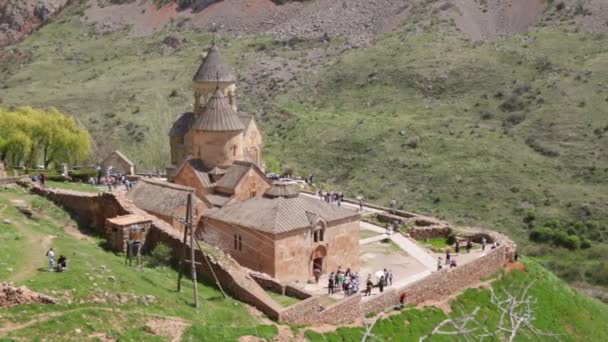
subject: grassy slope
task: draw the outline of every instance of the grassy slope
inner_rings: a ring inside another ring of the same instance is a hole
[[[493,287],[497,293],[502,293],[502,288],[516,294],[533,280],[534,282],[528,294],[535,299],[532,309],[536,316],[534,326],[544,332],[558,334],[561,341],[605,341],[608,337],[608,327],[603,323],[608,317],[608,311],[606,305],[580,295],[532,260],[526,260],[527,273],[516,271],[508,273],[501,279],[493,283]],[[422,336],[429,334],[437,324],[447,318],[447,314],[433,307],[425,309],[407,309],[400,313],[379,321],[371,332],[381,341],[416,341]],[[459,296],[451,304],[453,311],[449,318],[459,318],[479,307],[478,321],[483,322],[490,331],[496,328],[500,313],[490,302],[490,291],[486,289],[469,289]],[[312,341],[360,341],[363,334],[363,328],[340,328],[336,332],[323,335],[309,331],[305,335]],[[516,341],[556,341],[556,338],[519,334]],[[428,341],[455,341],[454,336],[435,336]]]
[[[400,32],[389,35],[370,48],[350,53],[310,78],[308,88],[294,91],[278,100],[292,115],[276,115],[271,129],[267,129],[269,153],[299,170],[311,171],[330,188],[337,188],[387,205],[394,197],[403,208],[447,218],[458,225],[479,225],[504,231],[523,244],[527,242],[528,229],[522,220],[532,211],[538,225],[551,218],[572,221],[599,220],[601,227],[592,234],[594,248],[580,253],[586,261],[582,266],[567,265],[570,253],[536,246],[524,252],[539,255],[551,254],[551,264],[570,280],[587,280],[592,272],[606,268],[606,259],[592,257],[608,251],[602,241],[608,241],[608,121],[607,117],[608,37],[575,32],[570,28],[545,28],[494,43],[471,43],[444,25],[436,24],[418,32],[407,26]],[[500,105],[516,92],[523,109],[511,112],[501,109]],[[608,286],[608,278],[595,282]],[[536,150],[530,147],[529,139],[534,139]],[[316,137],[316,144],[310,144],[310,136]],[[511,124],[523,117],[523,123]],[[559,156],[546,156],[555,151]]]
[[[0,251],[3,257],[0,273],[0,279],[10,279],[24,268],[32,268],[32,274],[23,284],[34,290],[61,298],[63,291],[72,290],[71,303],[64,299],[57,305],[33,305],[0,310],[0,331],[3,325],[17,325],[37,320],[34,324],[10,332],[7,337],[32,340],[43,337],[47,340],[80,340],[85,336],[100,332],[122,340],[153,340],[158,338],[150,334],[144,326],[151,319],[159,317],[170,317],[181,320],[192,326],[184,336],[193,340],[218,340],[235,341],[240,334],[271,336],[276,333],[276,328],[262,326],[245,310],[244,305],[231,299],[225,301],[219,291],[209,286],[199,285],[199,294],[202,306],[200,310],[194,310],[191,306],[192,298],[191,285],[186,281],[182,293],[175,293],[176,272],[168,268],[144,268],[140,270],[124,265],[123,256],[110,253],[99,247],[101,240],[94,238],[84,240],[65,233],[61,225],[69,223],[69,218],[63,211],[46,200],[18,191],[2,190],[0,194],[0,205],[8,205],[1,214],[3,219],[8,217],[14,222],[10,225],[4,225],[0,237]],[[43,246],[37,246],[38,250],[22,251],[26,239],[15,240],[14,236],[31,235],[39,239],[50,235],[54,236],[52,245],[57,253],[65,254],[70,261],[70,271],[60,274],[46,272]],[[153,295],[158,299],[156,303],[147,305],[133,303],[121,305],[91,303],[91,298],[100,297],[99,291],[115,293],[130,293],[138,296]],[[9,201],[16,198],[32,202],[37,212],[35,220],[28,220],[14,210]],[[32,265],[32,252],[42,255],[41,264]],[[80,337],[74,333],[75,329],[83,330]]]

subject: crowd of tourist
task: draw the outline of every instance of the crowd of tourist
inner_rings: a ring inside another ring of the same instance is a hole
[[[328,203],[333,204],[341,205],[341,203],[344,199],[344,194],[341,192],[327,191],[323,191],[319,190],[318,192],[317,190],[317,195],[321,201],[324,201]]]
[[[328,294],[331,295],[337,293],[343,293],[346,297],[361,292],[361,280],[358,272],[354,272],[349,269],[343,270],[340,265],[336,271],[329,274],[328,283]],[[376,274],[376,281],[374,281],[372,274],[368,274],[365,284],[364,296],[371,296],[374,287],[378,288],[379,292],[383,292],[385,287],[393,285],[393,274],[391,270],[384,269],[383,271],[378,271],[382,274]]]

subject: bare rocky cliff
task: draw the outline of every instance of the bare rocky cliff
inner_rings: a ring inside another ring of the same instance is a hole
[[[0,0],[0,47],[16,42],[28,36],[37,28],[48,21],[55,14],[68,4],[71,0]]]

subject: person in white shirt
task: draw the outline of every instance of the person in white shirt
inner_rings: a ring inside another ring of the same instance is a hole
[[[48,257],[49,267],[49,272],[53,272],[54,270],[55,260],[55,256],[54,252],[52,248],[50,248],[46,255]]]

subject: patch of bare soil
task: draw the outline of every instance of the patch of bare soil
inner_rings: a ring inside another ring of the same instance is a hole
[[[189,325],[188,323],[180,320],[174,319],[152,319],[146,323],[146,327],[149,332],[156,335],[168,338],[171,342],[176,342],[180,341],[183,334],[185,330]]]
[[[457,27],[463,32],[475,40],[486,40],[490,41],[509,36],[526,31],[542,17],[546,2],[545,0],[454,0],[455,7],[448,11],[449,16],[453,18]]]
[[[505,271],[510,272],[514,270],[518,270],[526,273],[528,272],[524,265],[520,262],[511,262],[510,264],[509,262],[505,268]]]
[[[55,304],[56,300],[48,296],[32,291],[25,287],[16,287],[12,284],[8,283],[0,283],[0,307],[10,307],[19,305],[32,304]]]

